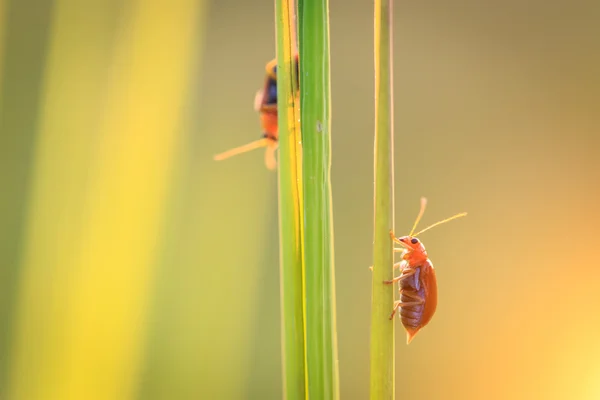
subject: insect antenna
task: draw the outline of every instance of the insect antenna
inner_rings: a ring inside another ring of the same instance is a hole
[[[214,160],[220,161],[229,158],[258,148],[265,147],[269,146],[271,140],[267,138],[263,138],[252,142],[229,150],[214,156]]]
[[[427,202],[427,200],[425,197],[421,197],[421,204],[419,213],[414,223],[410,233],[409,236],[413,237],[413,233],[417,226],[424,213]]]
[[[465,212],[461,213],[460,213],[448,218],[437,222],[420,231],[413,235],[411,233],[411,236],[415,237],[420,234],[434,227],[458,218],[466,216],[468,214]]]

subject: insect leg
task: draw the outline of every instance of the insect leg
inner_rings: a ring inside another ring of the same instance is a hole
[[[389,319],[392,320],[398,309],[398,308],[422,304],[422,301],[409,302],[403,303],[403,302],[399,300],[395,302],[394,301],[394,306],[393,311],[390,316]]]
[[[397,269],[398,268],[402,269],[405,268],[401,266],[404,264],[406,264],[406,261],[404,260],[399,262],[398,262],[394,264],[393,265],[393,269]]]
[[[275,156],[275,152],[278,146],[278,142],[272,141],[267,146],[265,153],[265,163],[268,169],[272,170],[276,168],[277,166],[277,162]]]
[[[265,90],[262,89],[258,90],[255,96],[254,105],[254,110],[258,112],[259,111],[260,111],[261,106],[264,95],[264,91]]]
[[[400,261],[400,262],[393,264],[393,269],[395,269],[399,268],[402,263],[405,263],[405,261]],[[373,266],[369,266],[368,268],[372,271],[373,271]]]
[[[391,284],[407,278],[415,274],[417,272],[413,269],[405,269],[402,274],[396,277],[391,280],[385,281],[382,282],[385,284]],[[399,263],[400,264],[403,262]]]

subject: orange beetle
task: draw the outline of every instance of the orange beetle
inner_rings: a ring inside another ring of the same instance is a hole
[[[233,156],[253,150],[257,148],[266,147],[265,158],[265,163],[268,169],[275,169],[277,165],[275,157],[275,152],[278,146],[278,123],[277,100],[277,63],[275,58],[266,65],[266,74],[264,86],[256,93],[254,105],[255,110],[260,113],[260,117],[263,133],[263,137],[253,142],[235,148],[214,156],[214,160],[223,160]],[[295,65],[296,71],[298,74],[298,54],[295,57]]]
[[[426,205],[426,199],[421,197],[421,209],[409,235],[397,238],[390,232],[393,241],[401,245],[401,248],[394,248],[394,252],[402,252],[402,261],[392,267],[400,269],[401,275],[389,281],[384,281],[385,285],[399,282],[400,299],[394,303],[394,307],[390,319],[394,316],[398,309],[401,308],[399,315],[407,334],[407,345],[414,337],[431,319],[435,312],[437,304],[437,282],[434,267],[428,256],[424,246],[416,236],[438,225],[468,214],[460,213],[431,225],[417,233],[413,233],[424,212]]]

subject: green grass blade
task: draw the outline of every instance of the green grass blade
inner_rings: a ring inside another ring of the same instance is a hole
[[[305,327],[304,306],[303,298],[304,290],[303,237],[302,230],[303,213],[301,165],[300,130],[298,124],[298,105],[295,101],[297,84],[293,59],[295,51],[295,29],[293,24],[294,0],[276,0],[277,72],[279,145],[279,207],[282,322],[283,388],[285,400],[306,399]]]
[[[330,176],[331,156],[329,37],[329,9],[328,0],[298,0],[298,9],[300,70],[300,102],[303,150],[304,216],[304,247],[306,279],[306,331],[308,387],[309,399],[335,399],[339,398],[338,377],[337,335],[336,329],[333,233]]]
[[[396,285],[384,285],[382,281],[393,279],[393,259],[392,242],[388,233],[394,225],[393,132],[393,114],[392,37],[392,0],[375,0],[375,92],[376,113],[375,140],[375,185],[374,204],[375,208],[373,277],[372,286],[371,355],[370,400],[394,400],[394,356],[395,352],[394,339],[394,322],[388,319],[392,310]]]

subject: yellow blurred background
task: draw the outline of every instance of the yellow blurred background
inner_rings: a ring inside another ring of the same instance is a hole
[[[275,56],[273,2],[177,0],[166,2],[151,0],[0,0],[0,398],[9,400],[124,399],[276,399],[281,397],[276,174],[266,170],[259,151],[216,164],[211,155],[260,137],[258,118],[251,107],[255,91],[263,84],[264,64]],[[439,305],[434,319],[407,348],[397,321],[397,399],[600,399],[600,274],[597,247],[600,240],[600,3],[589,0],[395,2],[396,231],[408,234],[423,195],[430,201],[422,226],[464,210],[470,216],[426,233],[422,237],[438,273]],[[341,399],[368,399],[369,359],[370,264],[372,259],[373,119],[373,3],[331,0],[331,30],[333,181]]]

